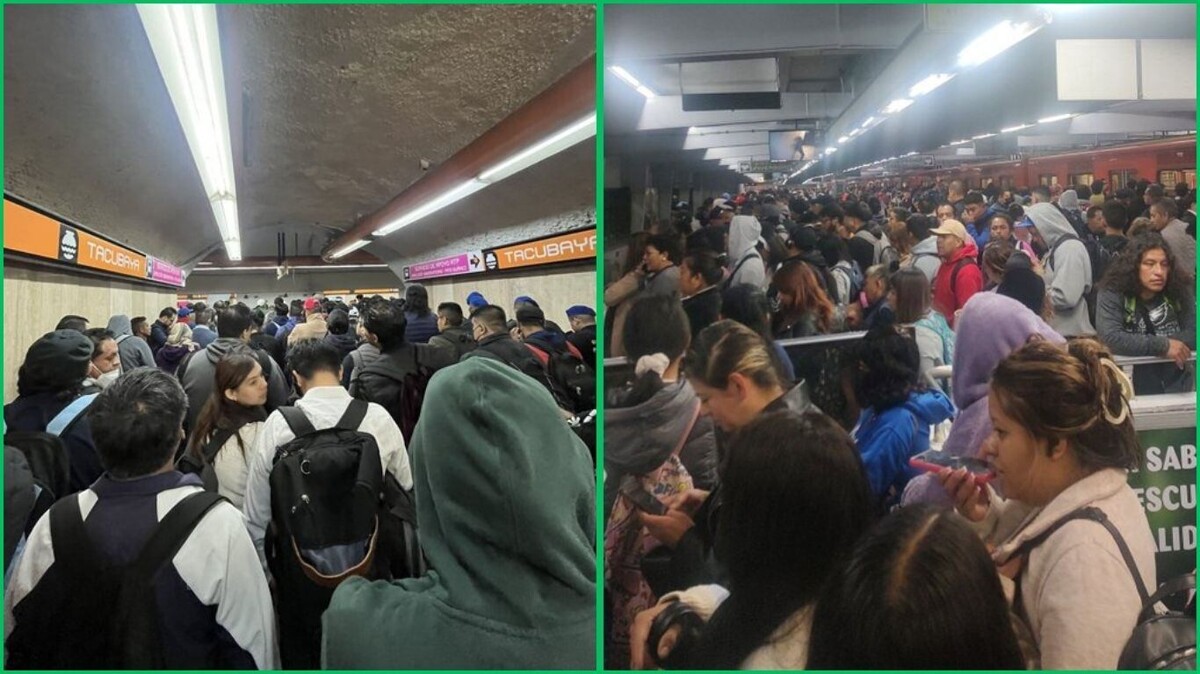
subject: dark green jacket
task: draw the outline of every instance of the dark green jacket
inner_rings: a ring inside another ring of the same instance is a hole
[[[392,582],[351,579],[339,586],[324,617],[323,667],[327,669],[586,669],[595,668],[595,477],[587,449],[561,419],[549,394],[532,379],[493,359],[472,358],[437,372],[431,380],[411,446],[419,534],[431,571],[423,578]]]

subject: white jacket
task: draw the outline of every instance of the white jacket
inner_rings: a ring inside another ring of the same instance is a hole
[[[1040,653],[1041,669],[1115,669],[1121,652],[1131,634],[1142,604],[1134,581],[1112,536],[1101,524],[1088,520],[1073,520],[1062,527],[1030,552],[1023,565],[1020,587],[1022,604]],[[1156,588],[1155,548],[1148,520],[1136,495],[1128,485],[1126,470],[1111,468],[1097,471],[1063,491],[1047,506],[1033,510],[1015,501],[1002,502],[992,493],[993,505],[987,518],[978,525],[986,540],[998,544],[992,556],[999,565],[1007,562],[1021,544],[1043,532],[1062,517],[1083,506],[1093,506],[1103,511],[1123,536],[1150,593]],[[1013,586],[1004,579],[1007,591]]]
[[[749,655],[740,665],[741,670],[798,670],[806,668],[814,605],[810,604],[791,615],[773,632],[767,641]],[[715,584],[697,586],[678,592],[669,593],[660,600],[660,604],[677,600],[689,605],[705,623],[730,594],[725,588]]]
[[[243,446],[239,447],[237,438],[231,436],[218,451],[212,463],[218,482],[218,493],[227,499],[241,511],[243,507],[250,461],[257,436],[263,426],[263,422],[252,422],[241,427],[238,432]]]

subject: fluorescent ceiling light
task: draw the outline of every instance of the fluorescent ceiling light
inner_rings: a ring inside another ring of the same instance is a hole
[[[1073,113],[1066,113],[1068,114],[1063,114],[1045,118],[1038,120],[1038,124],[1042,124],[1055,122],[1064,120],[1073,117]]]
[[[870,116],[860,125],[860,129],[864,130],[875,120],[875,116]]]
[[[215,5],[205,4],[183,5],[140,5],[136,8],[197,167],[229,258],[235,260],[241,259],[239,227],[228,116]]]
[[[824,152],[827,154],[831,154],[837,152],[839,148],[833,147],[827,147]]]
[[[842,136],[836,141],[840,144],[843,144],[849,140],[850,140],[850,136]]]
[[[1000,133],[1008,133],[1018,131],[1033,126],[1030,124],[1022,124],[1015,126],[1001,129]]]
[[[863,132],[863,129],[859,128],[851,131],[848,135],[851,139],[857,136]]]
[[[596,115],[593,113],[495,166],[484,171],[477,177],[481,181],[489,183],[499,181],[595,135],[596,131]]]
[[[914,156],[918,154],[915,150],[904,155],[902,155],[906,157],[910,156]]]
[[[332,254],[330,258],[335,259],[340,258],[352,252],[360,249],[370,244],[372,242],[366,239],[362,239],[346,246]]]
[[[385,236],[403,227],[427,216],[485,187],[488,183],[475,179],[471,179],[461,184],[438,197],[404,214],[400,218],[372,233],[376,236]]]
[[[700,127],[692,126],[688,128],[688,135],[698,135],[700,131]]]
[[[489,185],[502,180],[544,160],[586,139],[594,136],[596,132],[596,115],[593,113],[576,122],[481,173],[477,178],[469,180],[412,210],[385,226],[373,232],[374,236],[385,236],[405,226],[423,218]],[[341,249],[331,256],[337,258],[369,244],[364,239]]]
[[[288,266],[289,270],[311,271],[365,269],[383,269],[388,268],[388,264],[345,264],[335,265],[310,265]],[[251,271],[267,271],[276,272],[279,268],[275,266],[256,266],[248,266],[206,267],[202,269],[197,268],[193,272],[202,272],[219,271],[228,272]]]
[[[649,100],[653,98],[657,95],[644,85],[625,69],[619,66],[613,65],[609,69],[612,73],[624,81]]]
[[[948,74],[941,73],[931,75],[927,77],[911,87],[908,93],[908,97],[918,97],[930,93],[953,78],[954,74]]]
[[[883,111],[886,114],[894,114],[902,111],[908,107],[914,102],[910,99],[898,99],[891,102]]]
[[[965,144],[970,142],[970,140],[968,139],[964,139],[962,140],[955,141],[948,144],[951,146],[955,146]]]
[[[978,135],[972,137],[972,140],[979,140],[989,138],[994,136],[998,134],[992,133],[987,133]]]
[[[1015,23],[1010,20],[1004,20],[990,29],[970,43],[958,53],[957,66],[962,67],[970,67],[979,65],[988,61],[1037,31],[1042,25],[1027,22]]]

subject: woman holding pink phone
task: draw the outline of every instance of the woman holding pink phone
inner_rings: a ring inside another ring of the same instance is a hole
[[[1153,540],[1145,514],[1126,477],[1137,466],[1140,455],[1129,404],[1133,388],[1104,346],[1092,339],[1073,340],[1064,347],[1037,338],[1002,361],[995,370],[988,393],[988,409],[993,431],[983,448],[983,457],[994,467],[1004,500],[991,487],[980,487],[965,469],[943,469],[937,476],[954,500],[957,511],[972,522],[989,545],[1016,613],[1028,630],[1027,640],[1035,646],[1033,667],[1049,669],[1114,669],[1150,589],[1157,587]]]

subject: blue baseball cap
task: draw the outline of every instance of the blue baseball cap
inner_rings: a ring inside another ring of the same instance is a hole
[[[577,316],[589,316],[594,317],[597,313],[591,308],[584,305],[573,305],[566,310],[566,314],[569,318]]]
[[[514,301],[514,305],[523,304],[527,304],[531,305],[535,307],[539,307],[538,303],[534,299],[529,296],[518,296]]]
[[[473,291],[466,297],[466,303],[471,307],[483,307],[489,304],[482,294],[477,291]]]

